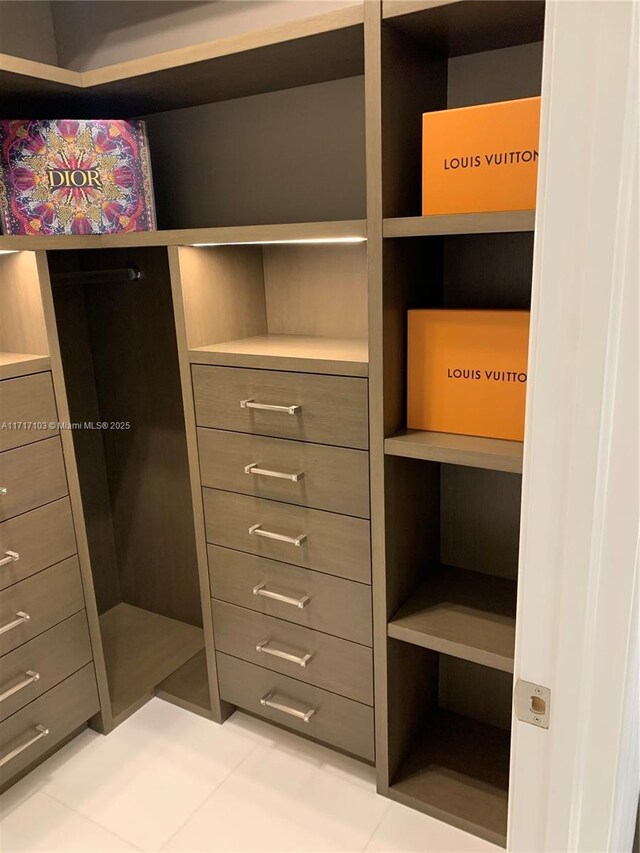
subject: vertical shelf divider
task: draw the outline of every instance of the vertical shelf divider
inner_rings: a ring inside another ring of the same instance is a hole
[[[190,480],[194,517],[198,571],[202,601],[203,624],[212,719],[220,724],[233,713],[235,707],[220,699],[214,641],[209,575],[202,492],[200,484],[200,475],[193,394],[187,335],[180,263],[180,248],[171,245],[168,249],[169,265],[174,311],[178,355],[183,401]]]
[[[387,689],[387,620],[385,563],[384,418],[383,378],[384,372],[382,331],[383,323],[383,204],[382,181],[382,81],[381,50],[382,0],[364,3],[365,84],[367,237],[369,335],[369,404],[370,460],[371,538],[374,649],[376,757],[377,789],[382,794],[387,796],[389,788]]]

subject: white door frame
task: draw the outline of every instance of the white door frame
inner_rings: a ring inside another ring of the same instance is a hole
[[[634,2],[547,0],[540,159],[532,302],[530,364],[525,445],[515,677],[551,688],[550,725],[548,731],[514,719],[508,849],[515,851],[630,851],[640,779],[638,748],[639,691],[638,614],[639,445],[638,374],[638,164],[640,3]]]

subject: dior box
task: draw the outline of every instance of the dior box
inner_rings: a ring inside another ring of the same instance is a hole
[[[0,212],[3,233],[13,235],[98,234],[152,230],[156,228],[149,150],[144,122],[137,120],[0,120]]]

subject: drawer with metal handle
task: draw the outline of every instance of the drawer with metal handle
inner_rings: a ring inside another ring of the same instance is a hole
[[[368,646],[372,646],[372,609],[371,590],[369,586],[300,567],[217,546],[208,545],[208,556],[211,593],[214,598],[273,616]]]
[[[367,379],[240,368],[192,365],[192,374],[197,426],[257,434],[360,449],[368,449],[368,410]]]
[[[303,734],[370,761],[374,760],[374,713],[371,707],[225,654],[218,652],[216,656],[221,697],[232,704]]]
[[[58,418],[50,371],[17,378],[0,381],[0,410],[2,414],[2,421],[5,425],[0,431],[0,452],[28,444],[58,434],[57,422]]]
[[[17,648],[3,657],[0,664],[0,722],[93,660],[85,612],[80,611],[32,640]]]
[[[93,665],[90,663],[0,723],[0,791],[19,772],[28,767],[42,755],[89,720],[99,709],[99,704]]]
[[[247,552],[370,584],[371,580],[369,524],[367,520],[206,488],[203,492],[207,542]]]
[[[0,654],[5,654],[37,636],[85,607],[78,559],[74,556],[7,588],[0,592]]]
[[[0,522],[63,497],[67,494],[67,482],[60,437],[54,437],[0,453]]]
[[[216,650],[220,651],[369,705],[373,705],[373,661],[371,648],[354,643],[231,604],[214,600],[212,606]]]
[[[24,579],[76,553],[76,543],[70,501],[65,497],[0,523],[0,590]]]
[[[364,518],[369,518],[369,456],[365,451],[210,429],[198,428],[198,443],[202,485],[206,486]]]

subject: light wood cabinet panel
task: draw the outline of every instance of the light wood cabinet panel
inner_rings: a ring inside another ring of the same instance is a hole
[[[221,696],[226,700],[252,713],[370,761],[374,760],[374,721],[372,708],[219,652],[217,656]],[[307,715],[307,722],[302,717],[297,714]]]
[[[211,489],[203,489],[207,542],[291,563],[368,584],[371,580],[369,523],[364,520]],[[264,532],[286,537],[287,541],[264,537]]]
[[[84,608],[84,599],[78,559],[74,556],[0,592],[0,654],[4,654],[35,637],[58,623]]]
[[[193,365],[192,372],[197,425],[201,426],[363,449],[368,449],[367,379],[237,368]],[[250,401],[254,404],[281,407],[280,410],[267,410],[241,406],[242,401]],[[288,407],[298,407],[291,415],[287,412]]]
[[[233,605],[213,600],[212,604],[216,649],[220,651],[368,705],[373,705],[372,650],[367,647]]]
[[[206,486],[365,518],[369,517],[369,493],[368,456],[366,452],[350,449],[201,428],[197,430],[202,484]]]
[[[93,664],[88,664],[77,672],[11,716],[0,724],[0,762],[6,761],[0,768],[0,790],[14,775],[28,766],[83,724],[99,710],[99,705]]]
[[[60,439],[54,437],[30,445],[6,451],[0,455],[0,521],[7,519],[60,498],[67,494],[67,481]]]
[[[34,639],[11,652],[2,658],[0,685],[0,720],[3,720],[93,660],[85,610],[70,617]]]
[[[0,589],[21,581],[45,568],[73,555],[76,551],[76,542],[70,503],[68,498],[61,498],[36,509],[0,523],[0,560],[12,554],[19,556],[0,568]]]
[[[0,382],[0,451],[7,450],[59,434],[57,423],[58,418],[50,372],[45,372],[19,378],[10,379]],[[15,429],[12,424],[25,424]]]
[[[208,550],[211,591],[214,598],[218,599],[365,645],[372,646],[372,609],[371,590],[369,586],[296,566],[209,544]],[[301,601],[307,601],[304,607],[296,605]]]

